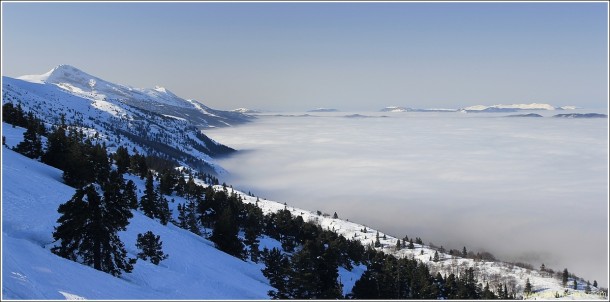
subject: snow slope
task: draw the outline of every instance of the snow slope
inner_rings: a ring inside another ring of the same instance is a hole
[[[604,298],[594,293],[599,290],[592,287],[594,294],[584,294],[586,283],[582,280],[577,280],[579,290],[567,289],[567,295],[564,295],[564,289],[560,280],[543,272],[527,269],[498,261],[476,261],[472,259],[455,256],[439,252],[440,262],[435,262],[431,260],[437,250],[426,245],[414,244],[414,249],[403,248],[399,250],[395,249],[397,238],[378,230],[356,223],[332,218],[329,214],[318,215],[314,212],[285,205],[283,203],[259,198],[258,204],[265,214],[287,208],[293,215],[303,217],[304,221],[314,222],[326,229],[332,230],[348,239],[358,240],[365,246],[374,244],[377,232],[379,232],[382,247],[377,249],[396,256],[413,258],[427,264],[432,273],[439,272],[443,275],[453,273],[457,275],[472,266],[480,282],[489,282],[490,286],[495,289],[492,285],[508,283],[509,289],[513,287],[522,296],[528,277],[535,292],[528,298],[533,299],[555,299],[555,292],[559,293],[562,299],[592,300]],[[249,196],[242,192],[234,191],[240,194],[246,203],[255,203],[257,198]],[[363,268],[356,268],[352,274],[357,274]],[[567,283],[571,286],[573,278]],[[366,227],[366,233],[362,232]],[[344,283],[348,282],[346,277]],[[385,234],[386,239],[382,239]]]
[[[57,207],[71,198],[76,190],[61,183],[61,171],[32,160],[3,147],[2,185],[3,191],[2,207],[2,299],[67,299],[71,298],[104,299],[266,299],[268,290],[272,289],[260,271],[261,265],[242,261],[216,249],[210,241],[172,225],[164,226],[136,211],[127,229],[119,235],[125,244],[130,257],[134,257],[137,252],[135,245],[137,234],[151,230],[162,238],[164,251],[170,256],[158,266],[140,260],[136,263],[133,272],[118,278],[57,256],[51,253],[53,227],[58,217]],[[136,177],[139,188],[143,188],[143,182]]]

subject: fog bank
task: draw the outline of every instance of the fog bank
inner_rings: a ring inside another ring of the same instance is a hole
[[[426,113],[383,113],[386,117],[347,118],[341,113],[302,117],[259,116],[258,120],[248,125],[207,131],[212,138],[240,150],[248,150],[220,162],[232,175],[226,180],[236,188],[268,199],[285,202],[292,206],[329,213],[337,212],[341,218],[371,226],[398,237],[421,237],[425,242],[460,249],[464,246],[473,251],[487,251],[504,260],[527,261],[537,267],[542,263],[555,270],[565,268],[584,278],[607,287],[608,261],[608,119],[506,118],[499,114]]]

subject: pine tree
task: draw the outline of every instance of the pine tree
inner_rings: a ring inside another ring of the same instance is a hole
[[[562,277],[562,281],[563,287],[566,287],[568,282],[569,274],[568,270],[567,269],[566,267],[563,271]]]
[[[195,203],[189,200],[185,206],[186,214],[186,222],[189,231],[195,234],[200,235],[201,235],[201,232],[197,221],[196,212],[196,208]]]
[[[464,245],[462,252],[462,257],[466,257],[467,255],[467,250],[465,246]]]
[[[408,249],[414,249],[414,246],[413,241],[411,238],[409,241]]]
[[[434,262],[436,262],[440,261],[440,259],[438,251],[435,251],[433,259]]]
[[[402,247],[401,248],[401,243],[400,239],[397,239],[396,248],[395,247],[396,251],[397,251],[401,249]]]
[[[167,195],[171,195],[174,189],[178,182],[178,175],[176,175],[175,170],[171,169],[164,169],[160,175],[160,180],[159,189],[161,193]]]
[[[374,245],[376,247],[381,247],[380,239],[379,234],[379,232],[377,232],[376,235],[376,239]]]
[[[524,290],[524,294],[528,297],[532,294],[532,286],[530,282],[529,278],[527,278]]]
[[[573,281],[573,289],[576,290],[577,290],[577,282],[575,278]]]
[[[160,236],[156,235],[151,231],[147,231],[146,233],[137,235],[137,239],[136,246],[140,251],[137,256],[141,259],[146,261],[149,257],[151,263],[157,265],[163,260],[167,259],[169,255],[165,254],[162,249],[162,241],[160,240]]]
[[[172,213],[169,207],[169,204],[167,199],[163,195],[158,192],[157,193],[158,197],[156,201],[155,208],[155,216],[157,219],[158,217],[161,224],[166,225],[172,218]],[[197,234],[199,234],[198,231]]]
[[[178,227],[182,228],[183,229],[188,229],[188,223],[187,221],[188,217],[186,211],[186,207],[181,204],[178,204],[177,208],[178,210]]]
[[[23,136],[24,140],[17,145],[14,150],[28,157],[33,159],[37,159],[43,154],[42,149],[42,145],[40,136],[37,131],[37,123],[34,123],[33,117],[31,118],[32,122],[28,124],[27,130],[24,132]]]
[[[130,209],[137,209],[138,205],[138,200],[136,192],[136,187],[135,183],[131,180],[128,180],[125,184],[124,189],[123,187],[124,196],[128,202]]]
[[[132,215],[128,207],[123,206],[127,203],[123,202],[120,196],[116,197],[109,193],[104,192],[104,198],[100,198],[98,191],[99,187],[92,184],[77,190],[74,196],[67,202],[59,206],[58,211],[61,215],[58,221],[58,225],[53,233],[54,240],[61,242],[59,246],[54,246],[51,251],[60,256],[75,261],[79,261],[96,269],[118,276],[123,272],[128,272],[132,270],[134,261],[127,258],[127,253],[118,235],[118,231],[124,231]]]
[[[336,212],[334,212],[333,218],[336,219],[338,219],[338,216]]]
[[[243,245],[241,241],[238,237],[239,228],[231,207],[227,207],[222,212],[215,224],[210,240],[214,242],[217,248],[229,254],[239,258],[243,258]]]
[[[144,194],[140,200],[140,210],[147,216],[151,218],[155,218],[157,201],[158,200],[158,196],[154,186],[152,173],[149,171],[146,177],[145,189]]]
[[[266,248],[262,251],[262,256],[265,267],[262,271],[263,275],[269,280],[269,284],[277,290],[269,290],[268,295],[274,299],[286,299],[290,298],[288,294],[287,286],[290,267],[290,263],[287,257],[280,252],[278,248],[274,248],[270,251]]]
[[[42,162],[57,168],[64,171],[67,164],[68,151],[69,145],[68,138],[66,135],[66,128],[64,116],[62,114],[61,119],[62,123],[53,129],[55,130],[49,134],[47,140],[47,147],[45,152],[41,157]]]
[[[586,294],[590,294],[591,292],[591,285],[589,281],[587,281],[587,284],[585,288],[585,292]]]
[[[118,147],[113,157],[119,173],[123,174],[127,172],[129,168],[130,164],[130,156],[128,151],[125,147],[121,146],[119,147]]]
[[[593,285],[596,289],[598,286],[598,284],[596,280],[594,280]]]
[[[246,218],[244,228],[244,242],[249,248],[250,259],[254,262],[258,262],[259,254],[259,241],[258,237],[262,232],[263,228],[262,221],[264,220],[264,216],[262,210],[257,206],[248,205],[246,212]]]

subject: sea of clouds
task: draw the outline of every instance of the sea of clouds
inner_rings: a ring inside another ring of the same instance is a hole
[[[242,126],[205,131],[214,139],[242,151],[219,162],[232,174],[225,180],[236,188],[266,198],[313,211],[318,210],[373,227],[400,238],[406,235],[449,248],[487,251],[504,260],[529,262],[537,267],[542,263],[556,270],[566,268],[580,276],[607,286],[608,260],[608,119],[566,119],[549,117],[557,112],[545,113],[543,118],[504,117],[511,114],[469,113],[455,113],[359,113],[368,117],[346,117],[347,113],[309,113],[315,116],[286,115],[259,115],[256,121]]]

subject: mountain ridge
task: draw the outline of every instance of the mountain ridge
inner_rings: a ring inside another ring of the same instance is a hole
[[[158,86],[154,89],[141,89],[113,83],[89,74],[69,65],[60,65],[41,75],[29,75],[18,78],[2,77],[3,104],[8,102],[22,106],[25,111],[31,111],[51,125],[59,125],[62,115],[67,124],[77,126],[93,135],[101,136],[106,142],[111,152],[120,145],[124,145],[145,155],[154,155],[169,159],[175,160],[184,165],[189,165],[201,172],[216,174],[227,173],[213,158],[236,151],[209,138],[202,132],[206,129],[236,125],[250,121],[252,117],[239,113],[214,110],[196,101],[182,99],[164,88]]]

